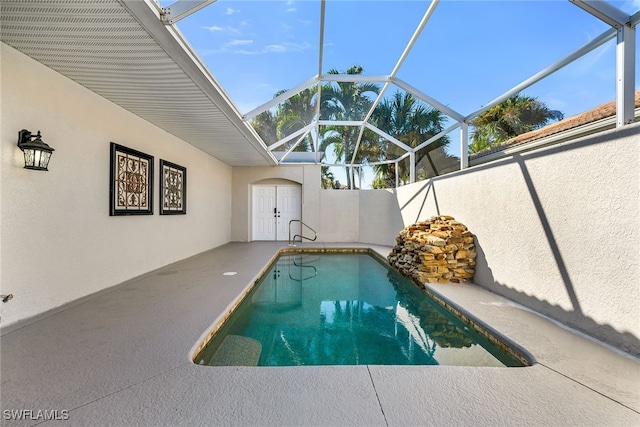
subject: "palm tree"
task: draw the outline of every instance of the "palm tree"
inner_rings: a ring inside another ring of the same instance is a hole
[[[282,103],[278,110],[278,124],[277,128],[279,136],[282,138],[310,124],[315,119],[316,113],[317,90],[308,88],[291,97]],[[309,133],[304,140],[295,148],[295,151],[310,151],[313,146],[313,140]],[[291,144],[295,143],[294,140]]]
[[[278,123],[278,119],[276,115],[270,111],[265,111],[252,119],[251,124],[252,126],[264,142],[268,145],[272,144],[278,141],[277,129]]]
[[[322,111],[321,115],[322,119],[345,121],[363,119],[371,107],[373,102],[368,94],[378,94],[380,89],[378,85],[374,83],[350,82],[337,82],[323,85],[322,90]],[[359,134],[360,128],[352,126],[328,126],[322,136],[321,150],[325,150],[332,145],[336,159],[349,163],[353,155]],[[355,75],[362,74],[363,68],[357,64],[347,69],[346,74]],[[347,188],[353,188],[351,173],[347,173]],[[334,69],[330,69],[327,74],[342,74]],[[360,143],[364,147],[371,145],[366,143]]]
[[[469,146],[470,153],[476,153],[490,147],[498,144],[521,134],[544,127],[553,120],[561,120],[565,117],[562,112],[550,109],[536,98],[519,94],[511,97],[477,116],[471,123],[474,128]]]
[[[379,128],[410,147],[414,148],[444,130],[446,116],[438,110],[426,105],[409,93],[397,92],[390,98],[384,99],[376,108],[372,117],[372,122]],[[417,175],[426,177],[439,174],[442,169],[440,163],[457,159],[446,152],[446,147],[450,141],[448,137],[444,136],[416,153]],[[376,174],[375,186],[395,186],[396,173],[404,181],[408,179],[409,159],[405,159],[398,163],[397,170],[393,164],[380,165],[375,168]],[[387,140],[383,145],[384,159],[394,159],[404,154],[404,150]],[[427,159],[429,164],[428,170],[423,165],[422,159]]]
[[[322,166],[321,169],[321,178],[322,182],[321,182],[323,190],[324,189],[330,189],[335,188],[335,178],[332,172],[330,171],[328,166]]]
[[[275,112],[266,111],[258,115],[253,119],[251,124],[263,140],[268,144],[272,144],[276,142],[311,123],[315,117],[316,113],[315,102],[316,104],[317,94],[315,90],[308,88],[296,94],[284,101],[276,107]],[[295,151],[309,151],[313,145],[311,135],[308,135],[295,149]],[[296,141],[291,141],[282,148],[286,150],[292,146]],[[281,90],[274,94],[274,98],[287,91]]]

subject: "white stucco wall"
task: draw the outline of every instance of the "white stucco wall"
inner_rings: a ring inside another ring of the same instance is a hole
[[[359,226],[360,204],[359,206],[360,195],[358,190],[322,190],[320,194],[320,221],[319,240],[326,242],[355,242],[359,241]]]
[[[439,213],[453,216],[467,226],[476,235],[479,255],[475,279],[476,283],[623,348],[640,354],[640,195],[640,123],[632,126],[479,166],[432,180],[398,188],[398,200],[404,225]]]
[[[0,273],[1,294],[14,294],[13,301],[0,305],[1,327],[6,326],[117,284],[131,278],[230,241],[231,191],[231,168],[181,140],[165,132],[2,43],[1,48],[1,141],[0,210],[1,214]],[[154,215],[109,217],[109,151],[111,141],[154,155]],[[161,158],[187,167],[187,215],[159,216],[158,169]],[[24,170],[23,156],[17,145],[18,131],[24,128],[34,132],[41,129],[44,140],[55,149],[47,172]]]
[[[359,242],[377,244],[391,246],[395,245],[395,239],[401,229],[405,227],[398,202],[397,193],[397,189],[380,189],[376,190],[360,190],[359,213]]]

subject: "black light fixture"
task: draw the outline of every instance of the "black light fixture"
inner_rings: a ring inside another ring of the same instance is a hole
[[[48,171],[48,165],[52,152],[55,150],[42,141],[40,131],[37,132],[37,135],[33,136],[31,132],[25,129],[19,131],[18,147],[24,152],[25,168],[27,169]]]

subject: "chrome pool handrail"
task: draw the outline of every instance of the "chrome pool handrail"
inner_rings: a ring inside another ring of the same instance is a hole
[[[296,237],[300,237],[302,242],[302,238],[310,241],[314,241],[316,240],[318,235],[316,231],[301,220],[295,219],[289,221],[289,238],[288,245],[291,246],[295,246],[295,241]],[[312,238],[307,237],[302,235],[303,234],[295,234],[292,239],[291,234],[291,224],[294,222],[299,222],[299,223],[307,228],[314,233],[314,237]]]

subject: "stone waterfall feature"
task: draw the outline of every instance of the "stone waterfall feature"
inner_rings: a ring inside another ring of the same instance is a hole
[[[423,284],[430,283],[458,283],[471,281],[474,277],[476,256],[474,238],[472,234],[467,227],[450,216],[441,215],[432,217],[428,220],[410,225],[403,229],[396,238],[396,245],[388,256],[389,263],[401,273],[406,276],[413,278]]]

